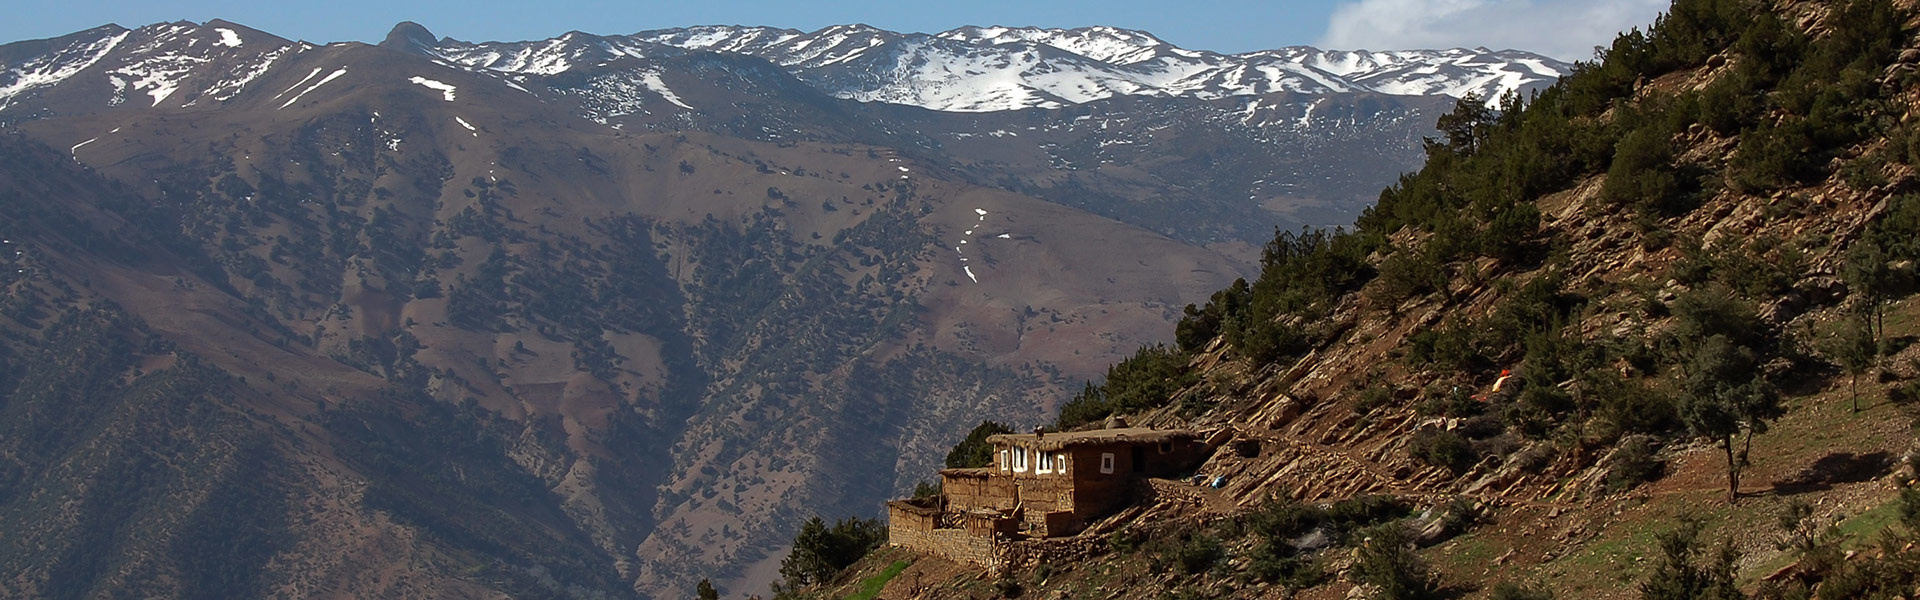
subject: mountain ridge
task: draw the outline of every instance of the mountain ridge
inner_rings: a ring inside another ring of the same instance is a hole
[[[519,48],[545,43],[548,53],[582,37],[610,52],[639,55],[637,42],[753,56],[771,60],[835,97],[961,112],[988,112],[1034,108],[1057,108],[1120,95],[1216,98],[1286,91],[1321,93],[1367,91],[1397,95],[1475,95],[1492,103],[1508,92],[1527,94],[1564,73],[1569,65],[1544,56],[1509,50],[1327,51],[1301,46],[1228,55],[1178,48],[1146,32],[1099,26],[1065,29],[966,26],[938,33],[899,33],[863,25],[835,25],[812,32],[766,27],[702,26],[644,31],[629,35],[600,36],[575,32],[547,40],[470,43],[443,38],[438,43],[461,50]],[[561,56],[548,56],[541,66],[496,64],[448,57],[471,67],[552,75],[565,62]]]

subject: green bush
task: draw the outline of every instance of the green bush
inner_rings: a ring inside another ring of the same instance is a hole
[[[1463,473],[1472,467],[1477,461],[1479,457],[1474,451],[1471,443],[1456,432],[1431,427],[1419,430],[1410,437],[1408,448],[1411,456],[1422,463],[1446,468],[1456,475]]]
[[[1318,584],[1327,578],[1326,570],[1320,562],[1310,557],[1300,555],[1293,547],[1283,541],[1269,540],[1256,547],[1249,562],[1248,571],[1251,576],[1263,582],[1279,584],[1291,590],[1305,589]]]
[[[1611,491],[1617,492],[1633,488],[1641,483],[1657,479],[1662,473],[1664,465],[1656,456],[1652,439],[1645,436],[1629,436],[1621,441],[1614,453],[1606,477],[1607,488]]]
[[[1218,539],[1210,535],[1200,534],[1190,538],[1174,550],[1174,561],[1186,574],[1198,574],[1211,569],[1225,557],[1225,551]]]
[[[1429,573],[1426,566],[1412,549],[1412,537],[1402,524],[1389,523],[1362,530],[1358,536],[1363,540],[1358,547],[1351,573],[1355,581],[1378,588],[1378,597],[1390,600],[1420,600],[1439,597],[1439,591],[1433,577]]]
[[[1674,205],[1683,193],[1680,177],[1673,165],[1675,155],[1670,137],[1661,127],[1643,127],[1622,137],[1615,149],[1614,157],[1602,189],[1603,196],[1609,201],[1647,212],[1665,213]]]

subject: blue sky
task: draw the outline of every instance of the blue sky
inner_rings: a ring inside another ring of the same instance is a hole
[[[859,22],[896,31],[936,32],[964,25],[992,25],[1064,27],[1106,25],[1145,30],[1186,48],[1239,52],[1293,45],[1372,50],[1466,46],[1533,50],[1568,60],[1590,58],[1592,45],[1605,43],[1620,29],[1650,22],[1665,6],[1664,0],[1192,0],[1183,2],[1162,0],[847,0],[823,3],[788,0],[631,0],[623,2],[564,0],[505,1],[275,0],[72,0],[65,2],[33,2],[11,8],[10,18],[0,23],[0,42],[52,37],[111,22],[131,27],[161,21],[227,19],[286,37],[316,42],[379,40],[396,21],[418,21],[437,34],[470,41],[540,39],[575,30],[608,35],[696,24],[768,25],[809,30],[835,24]]]

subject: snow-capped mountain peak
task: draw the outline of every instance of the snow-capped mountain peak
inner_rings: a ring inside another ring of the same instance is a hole
[[[1492,101],[1505,93],[1545,87],[1569,68],[1566,64],[1534,53],[1465,48],[1379,52],[1335,51],[1294,47],[1232,55],[1180,48],[1147,32],[1111,27],[1057,28],[968,26],[934,34],[904,34],[861,25],[841,25],[809,33],[786,29],[714,26],[648,31],[628,37],[688,49],[752,55],[782,65],[796,76],[842,98],[914,105],[937,110],[973,112],[1055,107],[1122,95],[1185,96],[1205,99],[1281,92],[1316,93],[1372,92],[1394,95],[1477,95]]]

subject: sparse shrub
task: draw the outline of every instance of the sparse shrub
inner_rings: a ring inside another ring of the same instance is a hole
[[[1514,581],[1503,581],[1495,585],[1490,596],[1490,600],[1553,600],[1554,594],[1548,589]]]
[[[995,579],[993,586],[995,590],[1001,597],[1008,598],[1018,598],[1024,593],[1024,589],[1020,582],[1009,574]]]
[[[1391,405],[1393,401],[1392,390],[1382,385],[1373,385],[1364,390],[1354,405],[1354,412],[1358,414],[1365,414],[1370,413],[1377,409]]]
[[[1513,456],[1510,460],[1516,467],[1525,472],[1537,474],[1545,470],[1559,454],[1559,450],[1550,443],[1536,442]]]
[[[1270,540],[1263,543],[1254,550],[1248,568],[1249,575],[1261,581],[1283,585],[1289,589],[1302,589],[1314,586],[1326,578],[1327,574],[1318,560],[1300,554],[1292,546],[1281,540]]]
[[[1663,470],[1663,463],[1656,458],[1654,447],[1654,440],[1649,436],[1629,436],[1621,440],[1612,456],[1606,478],[1609,491],[1618,492],[1633,488],[1641,483],[1658,478]]]
[[[1467,532],[1476,524],[1480,522],[1482,515],[1472,500],[1464,497],[1453,497],[1441,509],[1441,521],[1443,529],[1450,535],[1457,535]]]
[[[1107,538],[1107,546],[1111,551],[1124,554],[1133,552],[1139,549],[1144,536],[1135,529],[1122,527],[1110,533]]]
[[[1348,532],[1406,516],[1411,510],[1411,506],[1396,497],[1382,494],[1369,494],[1335,502],[1327,507],[1324,512],[1326,522],[1330,523],[1340,532]]]
[[[1319,526],[1326,518],[1325,512],[1316,506],[1299,502],[1289,497],[1282,497],[1265,503],[1247,518],[1250,528],[1260,535],[1269,539],[1281,539],[1294,537]]]
[[[1412,537],[1402,524],[1390,523],[1362,530],[1358,536],[1363,540],[1359,545],[1352,568],[1352,576],[1355,581],[1378,588],[1378,597],[1389,600],[1414,600],[1438,597],[1438,591],[1435,583],[1423,562],[1412,549]]]
[[[1418,413],[1427,416],[1472,417],[1485,411],[1485,405],[1472,397],[1466,388],[1456,385],[1450,387],[1445,391],[1429,388],[1426,398],[1418,408]]]
[[[1425,464],[1447,468],[1457,475],[1471,468],[1478,458],[1471,443],[1467,439],[1455,432],[1430,427],[1416,431],[1409,441],[1408,450],[1412,457]]]
[[[1174,551],[1174,561],[1186,574],[1198,574],[1211,569],[1225,557],[1225,551],[1218,539],[1209,534],[1199,534],[1191,537]]]
[[[1847,162],[1842,168],[1842,176],[1848,185],[1857,191],[1866,191],[1876,187],[1886,185],[1888,180],[1882,172],[1886,163],[1885,159],[1877,155],[1863,157]]]

